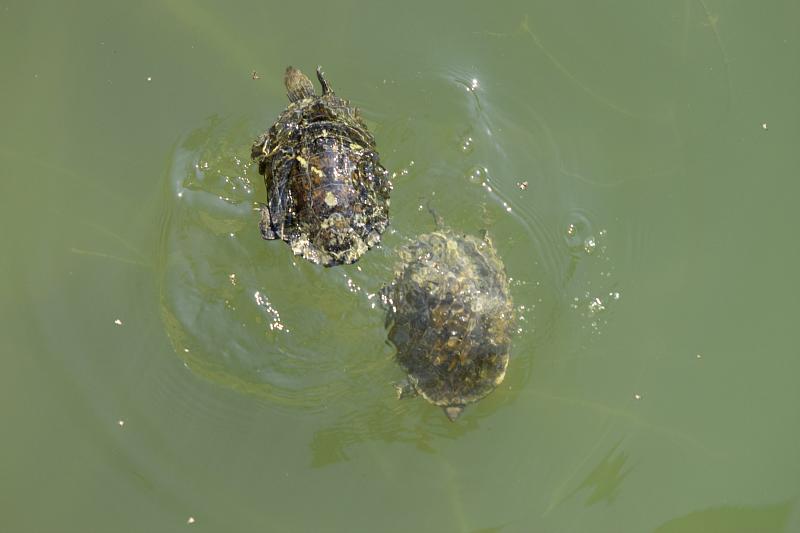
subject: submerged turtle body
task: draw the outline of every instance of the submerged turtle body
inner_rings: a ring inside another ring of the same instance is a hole
[[[503,381],[508,364],[511,332],[514,312],[504,267],[489,239],[458,235],[447,229],[441,229],[419,237],[399,251],[402,263],[392,284],[384,289],[390,340],[397,348],[396,359],[408,374],[408,381],[397,386],[399,396],[417,393],[433,404],[441,406],[450,420],[455,420],[467,404],[484,398]]]
[[[251,156],[257,161],[267,189],[268,203],[261,206],[260,230],[264,239],[282,239],[290,245],[294,253],[312,262],[328,266],[353,263],[370,248],[378,243],[388,223],[389,194],[391,189],[386,170],[381,166],[374,139],[354,108],[347,101],[336,96],[319,68],[316,72],[323,92],[316,96],[312,82],[296,68],[288,67],[284,79],[290,103],[272,127],[254,142]]]

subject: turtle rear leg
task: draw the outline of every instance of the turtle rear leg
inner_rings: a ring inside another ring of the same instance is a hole
[[[261,235],[264,240],[273,240],[281,238],[272,228],[271,218],[269,208],[266,204],[259,204],[260,218],[259,223],[259,227]]]
[[[410,382],[407,379],[400,382],[395,383],[394,386],[398,399],[402,399],[416,396],[418,394],[416,390]]]
[[[288,97],[291,102],[295,102],[307,98],[311,98],[316,96],[313,85],[307,76],[306,76],[299,70],[289,65],[285,72],[284,81],[286,88]]]
[[[431,206],[431,199],[428,199],[426,203],[427,209],[434,220],[435,225],[437,230],[440,230],[444,228],[444,222],[442,218],[435,209]]]

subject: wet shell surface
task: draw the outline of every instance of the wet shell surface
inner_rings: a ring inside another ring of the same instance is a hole
[[[259,226],[264,240],[280,239],[288,243],[294,253],[312,262],[326,266],[354,263],[369,249],[378,243],[388,223],[389,194],[392,188],[387,173],[380,163],[374,139],[354,107],[335,95],[321,70],[317,69],[317,76],[322,88],[322,95],[317,95],[310,80],[297,69],[289,66],[284,79],[290,103],[271,128],[257,139],[252,146],[252,158],[257,161],[267,189],[267,203],[261,205]]]
[[[443,408],[448,418],[455,421],[467,404],[485,397],[503,381],[508,364],[514,311],[504,266],[489,239],[457,234],[445,228],[421,236],[400,250],[400,262],[394,281],[382,291],[387,311],[388,338],[397,348],[396,360],[408,374],[407,382],[397,385],[399,395],[418,394],[430,402]]]

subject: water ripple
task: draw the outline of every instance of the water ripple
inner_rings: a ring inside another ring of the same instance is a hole
[[[255,202],[264,193],[261,178],[246,155],[252,135],[246,123],[212,119],[207,126],[188,136],[175,148],[165,190],[167,210],[162,234],[161,301],[163,321],[177,354],[193,372],[217,383],[261,397],[277,405],[313,411],[326,409],[364,380],[370,380],[377,367],[386,366],[383,325],[381,313],[356,311],[372,307],[362,286],[374,291],[360,264],[351,268],[325,269],[295,258],[282,242],[263,242],[258,234]],[[360,339],[364,350],[354,355],[352,339]],[[350,287],[350,297],[342,296],[342,286]]]

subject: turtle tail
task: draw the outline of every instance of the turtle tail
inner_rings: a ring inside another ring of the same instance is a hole
[[[310,98],[316,96],[312,82],[299,70],[289,65],[285,72],[284,81],[286,88],[288,97],[291,102],[295,102],[306,98]]]

